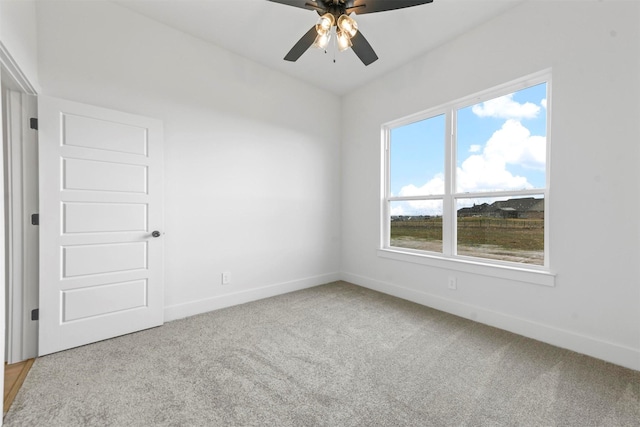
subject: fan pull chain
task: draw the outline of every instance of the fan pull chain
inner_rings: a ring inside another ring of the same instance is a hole
[[[332,37],[333,41],[333,48],[334,46],[333,53],[333,62],[335,65],[336,61],[337,42],[337,28],[334,32],[334,36],[336,37]]]

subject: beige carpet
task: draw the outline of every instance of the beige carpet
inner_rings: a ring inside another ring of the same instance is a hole
[[[9,426],[463,426],[640,426],[640,373],[345,283],[339,282],[169,323],[162,327],[86,346],[37,359],[4,422]]]

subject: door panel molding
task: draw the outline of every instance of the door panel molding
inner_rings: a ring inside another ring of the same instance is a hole
[[[163,239],[152,237],[151,231],[163,229],[163,179],[162,124],[159,120],[54,98],[39,96],[40,178],[40,311],[39,356],[160,325],[164,315],[163,254]]]

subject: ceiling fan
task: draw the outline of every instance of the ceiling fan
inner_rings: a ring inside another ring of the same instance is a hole
[[[324,50],[328,44],[332,34],[335,32],[338,50],[342,51],[351,47],[360,60],[367,66],[379,58],[367,40],[358,29],[356,21],[348,15],[352,13],[358,15],[362,14],[386,11],[421,5],[433,2],[433,0],[267,0],[273,2],[314,11],[320,15],[318,22],[297,42],[283,59],[294,62],[298,60],[309,47],[314,46]]]

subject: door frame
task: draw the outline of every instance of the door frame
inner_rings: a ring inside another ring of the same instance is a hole
[[[3,96],[5,116],[6,141],[4,145],[5,161],[5,189],[7,193],[5,210],[6,232],[6,277],[8,281],[7,291],[7,324],[6,359],[9,364],[37,357],[38,323],[31,320],[31,310],[38,308],[38,249],[39,231],[37,226],[31,223],[31,215],[38,212],[38,143],[36,130],[30,129],[29,119],[37,117],[37,101],[35,96],[3,88]]]
[[[15,232],[17,225],[7,213],[12,211],[16,202],[22,208],[23,191],[6,193],[7,189],[4,182],[5,175],[10,183],[11,179],[8,174],[17,168],[22,169],[23,164],[17,165],[11,162],[10,150],[12,143],[23,144],[23,137],[29,136],[20,129],[9,132],[9,124],[2,123],[3,149],[0,153],[0,183],[6,196],[7,206],[0,211],[3,226],[0,230],[0,259],[5,261],[0,263],[0,276],[5,278],[5,292],[0,293],[0,328],[3,332],[0,336],[0,344],[5,351],[4,358],[6,362],[13,363],[36,355],[29,350],[29,343],[37,346],[37,329],[33,329],[36,324],[25,328],[24,291],[23,282],[24,268],[18,268],[21,274],[17,277],[13,262],[18,260],[13,255],[24,253],[22,249],[15,249],[23,247],[23,232]],[[23,112],[22,99],[28,96],[37,96],[37,91],[20,68],[2,42],[0,40],[0,88],[3,93],[8,89],[19,95],[6,97],[13,100],[0,106],[0,123],[7,117],[21,118],[32,111]],[[30,272],[37,278],[37,263],[34,271]],[[3,381],[4,371],[0,369],[0,380]],[[7,165],[3,159],[7,154]],[[2,111],[7,108],[7,115]],[[25,354],[25,343],[27,350]]]

